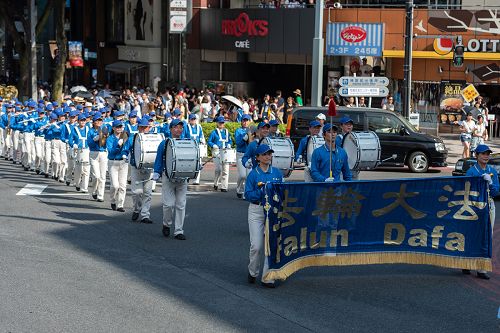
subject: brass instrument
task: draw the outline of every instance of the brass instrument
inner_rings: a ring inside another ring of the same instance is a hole
[[[18,97],[18,90],[15,86],[11,85],[7,86],[0,85],[0,96],[3,98],[8,100],[13,99]]]

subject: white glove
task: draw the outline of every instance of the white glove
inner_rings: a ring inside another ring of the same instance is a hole
[[[245,166],[247,169],[251,169],[253,164],[251,159],[248,159],[246,163],[245,162]]]
[[[248,141],[249,138],[248,133],[244,135],[243,139],[244,141]]]
[[[329,177],[325,179],[325,182],[334,182],[334,178],[333,177]]]
[[[123,139],[119,139],[118,141],[118,145],[121,146],[123,145]]]
[[[97,135],[93,137],[93,141],[97,142],[99,139],[99,135]]]
[[[76,144],[74,144],[73,147],[73,149],[77,150],[78,149],[78,145]]]
[[[128,156],[124,155],[122,155],[122,159],[125,161],[129,160],[128,159]]]
[[[299,163],[303,163],[303,159],[302,155],[299,155],[297,161]]]
[[[493,184],[492,179],[490,174],[486,173],[482,175],[483,179],[488,182],[488,185],[492,185]]]
[[[229,144],[225,147],[229,149],[231,148],[231,145]]]
[[[160,174],[155,172],[152,177],[153,182],[154,181],[158,181],[161,176]]]

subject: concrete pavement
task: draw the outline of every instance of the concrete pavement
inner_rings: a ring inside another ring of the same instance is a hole
[[[449,151],[448,153],[448,157],[447,161],[450,167],[453,167],[456,163],[458,159],[462,158],[463,147],[458,134],[441,134],[440,136],[443,140],[446,146]],[[495,153],[500,153],[500,138],[494,138],[485,142]]]

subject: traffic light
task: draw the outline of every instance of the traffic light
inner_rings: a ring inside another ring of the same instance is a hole
[[[464,53],[465,49],[463,45],[462,44],[462,39],[461,37],[457,37],[457,41],[454,47],[453,52],[453,63],[454,67],[462,67],[464,62]]]

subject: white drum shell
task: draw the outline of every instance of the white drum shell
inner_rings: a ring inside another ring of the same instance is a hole
[[[170,179],[195,179],[200,170],[199,149],[197,142],[193,140],[173,139],[168,138],[166,142],[165,147],[166,151],[165,154],[166,176]]]
[[[223,163],[231,164],[235,164],[236,162],[236,151],[235,149],[227,148],[223,148],[225,149],[220,149],[220,158]]]
[[[164,135],[160,133],[154,134],[136,133],[134,137],[133,144],[133,150],[130,154],[134,154],[135,163],[135,167],[139,169],[147,168],[152,169],[156,158],[157,152],[158,147],[164,139]]]
[[[306,161],[309,167],[311,166],[312,155],[314,150],[324,145],[325,141],[323,137],[315,136],[310,136],[308,140],[306,151],[307,160]]]
[[[278,138],[266,137],[261,140],[260,144],[267,144],[274,151],[272,161],[272,166],[281,170],[284,177],[289,177],[293,171],[294,151],[294,147],[292,141],[288,138]]]
[[[349,168],[352,170],[372,170],[379,164],[381,151],[380,141],[376,133],[371,131],[366,131],[364,132],[352,132],[347,135],[344,140],[343,147],[347,154],[348,158]]]
[[[206,144],[199,144],[200,156],[200,158],[204,158],[208,157],[208,149]]]

